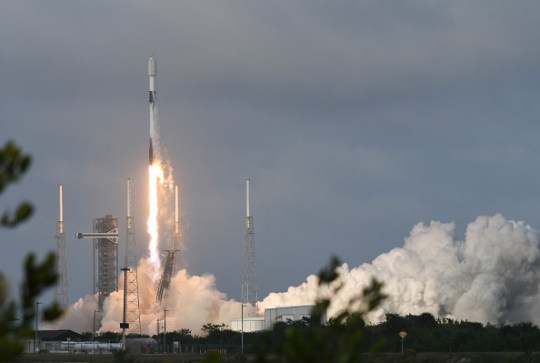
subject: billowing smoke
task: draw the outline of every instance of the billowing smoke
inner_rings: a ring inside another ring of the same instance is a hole
[[[336,296],[329,312],[329,317],[344,308],[349,298],[358,293],[375,277],[385,283],[384,291],[390,296],[383,305],[367,317],[372,322],[383,321],[386,313],[411,314],[431,313],[435,316],[488,323],[500,323],[528,321],[540,324],[540,285],[539,233],[523,222],[510,221],[499,214],[490,217],[481,216],[467,226],[464,241],[455,240],[455,223],[442,223],[433,221],[428,225],[421,223],[414,226],[403,247],[394,249],[377,257],[371,264],[366,264],[350,269],[345,263],[341,268],[345,285],[341,295]],[[287,292],[270,294],[258,305],[261,311],[268,307],[307,304],[313,303],[317,295],[317,276],[311,276],[298,287],[290,287]]]
[[[375,277],[385,283],[384,290],[389,296],[383,305],[367,317],[373,323],[383,321],[386,313],[409,314],[428,312],[435,316],[497,324],[527,321],[540,325],[540,264],[539,233],[524,223],[508,220],[499,214],[491,217],[481,216],[467,226],[464,241],[456,240],[454,223],[442,223],[433,221],[428,225],[421,223],[414,226],[403,245],[379,256],[370,264],[364,264],[351,269],[345,264],[340,267],[345,287],[340,295],[335,296],[328,315],[332,316],[343,308],[350,297],[357,294]],[[152,282],[152,266],[146,258],[141,259],[138,270],[142,331],[152,335],[156,330],[156,320],[163,317],[164,305],[168,309],[167,322],[169,331],[187,328],[198,334],[202,325],[209,322],[229,324],[231,320],[239,318],[241,309],[239,301],[230,300],[215,288],[215,278],[211,275],[191,276],[184,270],[178,271],[172,278],[170,288],[161,307],[155,304],[156,284]],[[285,292],[270,294],[258,304],[259,313],[270,307],[313,304],[319,293],[317,276],[311,275],[299,286],[291,287]],[[89,295],[71,306],[60,326],[80,331],[91,331],[92,319],[97,299]],[[122,317],[123,291],[113,294],[105,301],[103,317],[98,325],[102,331],[117,331]]]
[[[161,263],[160,252],[164,250],[184,250],[178,214],[177,204],[173,210],[173,198],[174,184],[172,164],[161,142],[159,126],[159,115],[155,90],[155,78],[156,72],[155,59],[152,55],[149,60],[150,122],[149,169],[149,213],[147,222],[148,242],[148,256],[140,260],[137,269],[141,331],[147,335],[156,332],[158,319],[164,318],[164,311],[168,309],[167,326],[169,331],[186,328],[198,333],[204,324],[209,323],[223,322],[227,324],[241,314],[241,304],[232,300],[227,300],[226,296],[215,288],[215,280],[212,275],[190,276],[184,268],[171,276],[170,285],[160,303],[157,302],[157,290],[160,276],[165,276]],[[118,331],[123,318],[123,310],[124,300],[123,291],[118,291],[111,294],[104,301],[102,311],[97,311],[97,296],[85,296],[68,308],[67,312],[56,326],[81,331],[91,331],[95,328],[102,331]],[[122,275],[118,286],[124,286]],[[247,312],[254,311],[254,307],[248,307]]]
[[[158,319],[163,319],[165,307],[167,311],[167,331],[173,331],[187,328],[198,334],[202,326],[207,323],[224,323],[229,326],[231,320],[237,319],[241,313],[241,304],[233,300],[228,300],[225,294],[217,290],[215,286],[215,279],[211,274],[200,276],[191,276],[183,269],[179,271],[172,277],[170,288],[164,296],[162,304],[156,303],[157,284],[152,281],[154,267],[148,258],[143,258],[140,262],[137,270],[140,304],[141,331],[146,334],[156,334]],[[96,316],[96,330],[101,331],[118,331],[123,315],[123,290],[111,294],[105,301],[102,313],[93,314],[97,306],[97,297],[89,296],[80,299],[70,307],[58,327],[72,329],[78,331],[93,331],[93,325],[92,318]],[[123,281],[121,277],[119,286],[123,286]]]

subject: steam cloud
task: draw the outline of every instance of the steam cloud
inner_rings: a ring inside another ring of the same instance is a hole
[[[164,298],[161,306],[156,303],[157,284],[153,281],[154,267],[148,258],[142,258],[137,269],[140,306],[141,329],[144,334],[156,334],[157,325],[157,319],[163,319],[164,308],[168,308],[167,317],[167,330],[171,331],[183,329],[189,329],[196,333],[200,333],[201,326],[210,322],[214,323],[223,322],[227,325],[233,320],[239,317],[241,310],[241,304],[233,300],[227,300],[226,295],[215,288],[215,279],[211,274],[200,276],[191,276],[183,269],[179,271],[172,277],[170,287]],[[93,330],[93,323],[94,311],[97,306],[97,297],[91,296],[86,296],[70,306],[59,326],[63,328],[84,332]],[[120,331],[119,326],[122,321],[123,311],[123,289],[111,294],[104,302],[103,313],[96,314],[96,328],[100,331]],[[123,279],[121,279],[119,286],[123,286]]]
[[[379,256],[370,264],[364,264],[351,269],[344,263],[340,268],[345,286],[340,295],[336,295],[327,315],[332,316],[345,307],[345,303],[349,298],[358,293],[375,277],[385,283],[384,291],[390,296],[383,305],[369,315],[368,319],[374,323],[383,321],[386,313],[409,314],[419,314],[427,311],[435,316],[497,324],[511,322],[529,321],[540,324],[540,266],[539,233],[524,223],[505,219],[501,214],[489,217],[481,216],[467,226],[464,241],[455,240],[455,223],[444,223],[433,221],[427,225],[422,222],[414,226],[403,245]],[[215,278],[211,275],[191,276],[183,269],[174,274],[166,300],[167,307],[170,311],[167,316],[168,331],[186,328],[198,333],[202,325],[208,322],[229,324],[231,320],[240,318],[240,303],[233,300],[227,300],[226,296],[215,288]],[[146,259],[142,259],[139,266],[139,291],[141,299],[141,320],[143,333],[154,333],[156,320],[163,315],[162,308],[154,306],[155,287],[151,280],[151,267]],[[270,307],[313,304],[318,295],[317,276],[311,275],[299,286],[291,287],[285,292],[270,294],[258,304],[259,313]],[[70,308],[61,325],[80,331],[89,331],[92,327],[92,315],[96,301],[90,296],[81,299]],[[106,299],[101,331],[118,330],[122,314],[122,291]]]
[[[345,288],[330,307],[329,316],[344,308],[345,303],[349,298],[358,293],[375,277],[385,283],[384,291],[390,296],[381,307],[368,316],[371,322],[382,322],[386,313],[396,313],[402,315],[429,312],[435,316],[488,323],[501,323],[527,321],[539,324],[540,301],[539,236],[538,232],[522,222],[511,221],[499,214],[489,217],[481,216],[467,226],[464,242],[455,240],[455,223],[442,223],[433,221],[428,225],[420,223],[413,227],[403,246],[379,256],[371,263],[351,269],[345,264],[341,267],[344,277]],[[310,276],[302,285],[290,288],[284,293],[272,293],[259,304],[260,309],[276,306],[312,303],[316,296],[317,276]]]

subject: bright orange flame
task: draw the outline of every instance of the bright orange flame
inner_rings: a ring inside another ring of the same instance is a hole
[[[147,224],[147,230],[150,236],[149,250],[150,256],[150,261],[157,271],[159,270],[161,263],[159,254],[158,241],[159,236],[158,219],[158,182],[162,183],[164,179],[163,169],[159,163],[155,163],[149,166],[149,199],[150,209]]]

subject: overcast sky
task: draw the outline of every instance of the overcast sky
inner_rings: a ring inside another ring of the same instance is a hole
[[[157,90],[162,137],[180,187],[187,265],[191,274],[215,274],[218,289],[238,301],[241,291],[245,177],[252,178],[252,211],[255,229],[259,298],[301,283],[335,254],[354,267],[402,244],[414,224],[423,220],[455,221],[460,234],[476,216],[501,213],[510,219],[523,220],[537,228],[540,224],[540,101],[540,21],[540,2],[534,1],[252,1],[37,1],[5,0],[0,3],[0,144],[13,138],[35,160],[24,181],[8,189],[0,198],[1,210],[28,198],[37,207],[33,219],[14,230],[0,230],[0,269],[17,284],[24,255],[33,250],[41,255],[56,248],[55,227],[58,216],[58,183],[63,183],[70,302],[92,292],[92,241],[74,239],[75,233],[91,231],[93,218],[112,213],[119,217],[122,232],[125,227],[125,180],[131,176],[134,184],[134,210],[139,255],[146,253],[148,134],[148,57],[153,54],[157,60]]]

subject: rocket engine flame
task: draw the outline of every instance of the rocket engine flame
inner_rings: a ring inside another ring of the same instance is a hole
[[[158,191],[158,182],[162,183],[164,179],[163,169],[158,161],[149,166],[149,215],[147,223],[147,231],[150,237],[149,246],[150,261],[156,272],[156,278],[161,265],[159,250],[159,239],[158,216],[159,212]]]

